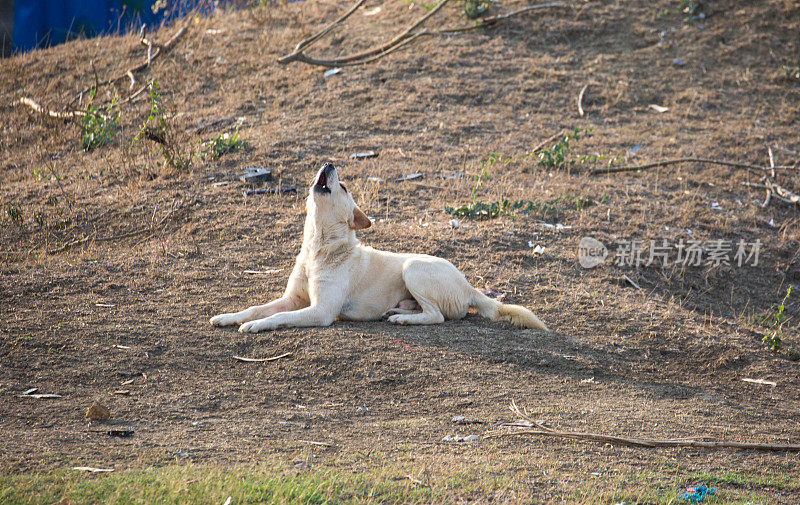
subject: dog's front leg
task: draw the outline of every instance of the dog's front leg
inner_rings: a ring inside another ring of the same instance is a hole
[[[282,312],[263,319],[246,322],[240,326],[239,331],[242,332],[257,333],[263,331],[273,330],[284,327],[304,327],[327,326],[331,325],[338,314],[331,310],[327,307],[319,305],[313,305],[306,308],[290,312]]]
[[[262,319],[246,322],[240,326],[239,331],[244,332],[257,333],[261,331],[267,331],[285,327],[303,327],[330,326],[341,311],[345,296],[344,286],[326,283],[322,285],[311,285],[311,302],[308,307],[290,312],[282,312]]]
[[[246,322],[265,318],[280,312],[293,311],[304,307],[299,298],[291,296],[285,296],[267,304],[258,306],[253,306],[239,312],[222,314],[215,316],[210,319],[210,323],[215,326],[219,326],[240,325]]]

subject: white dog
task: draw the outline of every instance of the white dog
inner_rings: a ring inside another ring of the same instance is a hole
[[[349,192],[340,182],[336,168],[330,163],[325,163],[318,173],[309,191],[303,243],[283,296],[265,305],[254,306],[240,312],[217,315],[209,321],[216,326],[241,325],[238,331],[255,333],[285,327],[329,326],[336,319],[365,321],[377,320],[389,314],[388,322],[400,324],[436,324],[448,319],[462,319],[471,307],[475,307],[480,315],[494,321],[503,320],[520,327],[550,331],[529,309],[516,305],[506,305],[488,297],[471,286],[461,272],[445,259],[421,254],[400,254],[382,251],[361,245],[354,230],[368,228],[372,222],[358,207]]]

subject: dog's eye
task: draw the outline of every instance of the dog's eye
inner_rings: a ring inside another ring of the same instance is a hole
[[[348,191],[345,185],[340,182],[340,185],[345,192],[349,192]]]

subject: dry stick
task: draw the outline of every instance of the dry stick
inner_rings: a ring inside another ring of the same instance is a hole
[[[454,34],[473,30],[494,25],[499,21],[525,12],[552,7],[563,7],[567,5],[559,3],[550,3],[531,6],[507,14],[481,19],[474,25],[442,29],[440,30],[423,30],[416,32],[384,51],[374,56],[369,58],[333,66],[344,66],[359,65],[369,63],[384,57],[396,51],[409,44],[418,38],[425,36],[437,36]],[[321,60],[307,61],[307,62],[320,65],[324,65],[325,62]]]
[[[587,89],[589,85],[588,83],[584,85],[579,94],[577,102],[578,110],[580,117],[584,117],[584,111],[582,106],[582,102],[584,95],[584,94]]]
[[[603,169],[595,169],[589,172],[591,174],[604,174],[626,172],[630,172],[670,165],[690,162],[714,164],[759,171],[759,176],[770,169],[768,168],[751,164],[731,162],[722,160],[718,160],[698,158],[680,158],[676,159],[665,160],[647,164],[635,166],[602,168]],[[792,168],[788,166],[777,166],[776,168]]]
[[[59,119],[74,119],[72,118],[87,116],[86,112],[80,111],[59,112],[47,109],[43,107],[35,101],[26,97],[20,97],[16,103],[28,106],[35,111],[41,114],[47,115],[47,116]]]
[[[143,63],[129,69],[121,75],[113,78],[98,82],[96,72],[95,73],[95,84],[84,89],[79,92],[78,98],[74,99],[68,104],[67,109],[71,106],[82,96],[93,89],[96,91],[99,87],[110,84],[127,77],[131,79],[131,89],[135,80],[133,74],[149,66],[156,58],[172,49],[179,39],[186,33],[188,25],[184,25],[163,45],[158,45],[156,51],[152,55],[148,50],[148,60]],[[35,111],[58,119],[71,119],[86,116],[87,112],[76,110],[61,112],[46,109],[32,99],[25,97],[20,97],[16,103],[28,106]],[[126,103],[142,92],[143,88],[119,103]],[[144,44],[151,47],[155,45],[148,41]],[[146,41],[142,34],[141,41]]]
[[[437,13],[450,0],[441,0],[437,6],[387,43],[377,47],[359,53],[334,60],[319,60],[305,56],[302,52],[294,52],[278,59],[281,64],[287,64],[293,61],[300,61],[311,64],[330,67],[340,66],[352,61],[361,60],[386,51],[410,36],[411,32],[422,24],[428,19]]]
[[[531,154],[535,154],[537,152],[542,149],[551,142],[555,140],[561,136],[564,135],[565,132],[562,130],[543,141],[538,145],[531,151]]]
[[[179,209],[182,208],[180,204],[171,209],[169,213],[162,218],[157,224],[153,226],[145,227],[122,234],[105,237],[87,237],[69,242],[58,248],[45,251],[48,254],[57,254],[75,246],[84,244],[90,242],[101,242],[118,240],[139,235],[147,231],[151,231],[156,227],[161,225]]]
[[[282,63],[288,63],[291,56],[299,54],[303,50],[316,42],[342,23],[358,9],[367,0],[359,0],[351,9],[324,29],[316,34],[300,42],[295,48],[292,54],[282,57],[278,61]]]
[[[730,442],[721,441],[711,442],[692,440],[662,440],[620,437],[592,433],[578,432],[568,432],[552,429],[533,419],[526,413],[521,410],[512,398],[510,410],[535,426],[539,430],[523,430],[511,432],[488,433],[485,438],[494,438],[506,436],[529,435],[535,435],[548,436],[581,440],[588,440],[634,446],[645,447],[679,447],[716,448],[732,448],[777,451],[800,451],[800,444],[773,444]],[[503,426],[515,426],[514,422]]]
[[[481,19],[474,25],[450,28],[439,30],[423,30],[413,33],[409,33],[434,14],[447,0],[443,0],[438,6],[405,31],[383,46],[343,58],[331,60],[317,59],[296,51],[279,59],[280,63],[288,63],[292,61],[299,61],[309,64],[328,67],[353,66],[370,63],[386,56],[398,50],[419,38],[427,36],[437,36],[454,34],[491,26],[502,20],[530,11],[553,7],[564,7],[568,5],[561,3],[549,3],[530,6],[505,14]]]
[[[800,206],[800,194],[795,193],[787,189],[779,184],[771,177],[765,176],[763,180],[770,190],[783,200],[790,203]]]
[[[720,441],[714,442],[687,440],[658,440],[654,439],[621,437],[585,432],[571,432],[552,430],[521,430],[511,432],[487,433],[484,438],[495,438],[511,436],[533,435],[572,439],[577,440],[586,440],[639,447],[686,447],[716,449],[725,448],[746,449],[766,451],[791,451],[796,452],[800,451],[800,444],[753,443]]]
[[[149,47],[156,46],[156,51],[149,55],[148,60],[127,70],[122,74],[112,78],[107,79],[96,84],[97,87],[108,85],[125,78],[148,67],[160,56],[169,52],[188,30],[188,23],[180,28],[164,45],[154,44],[145,38],[144,31],[140,32],[140,43]],[[78,97],[92,90],[91,86],[80,91]],[[75,98],[70,103],[71,106],[75,101]]]
[[[246,362],[265,362],[274,361],[292,355],[292,352],[287,352],[277,356],[265,358],[250,358],[238,356],[234,355],[233,358],[239,361]]]

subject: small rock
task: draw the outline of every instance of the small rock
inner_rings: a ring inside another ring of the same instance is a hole
[[[106,407],[99,403],[100,402],[95,401],[89,408],[86,413],[86,418],[92,421],[108,421],[111,417],[110,410]]]
[[[449,222],[450,226],[455,229],[460,228],[461,225],[458,220],[454,219],[451,219]]]
[[[244,174],[240,178],[241,181],[249,184],[253,184],[266,182],[272,180],[273,176],[272,171],[261,167],[247,167]]]
[[[679,58],[674,58],[672,61],[673,64],[677,66],[684,66],[685,64],[685,62]]]
[[[481,438],[480,436],[476,435],[473,434],[463,438],[464,441],[469,442],[479,441]]]
[[[467,419],[466,418],[465,416],[456,416],[452,418],[452,422],[455,423],[462,424],[460,423],[465,423]]]

